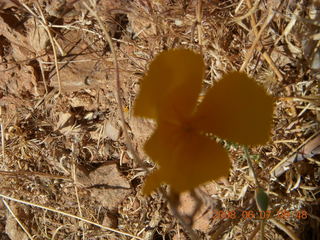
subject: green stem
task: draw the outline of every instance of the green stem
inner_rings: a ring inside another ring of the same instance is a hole
[[[254,178],[255,183],[257,187],[257,188],[261,188],[260,183],[259,185],[258,179],[254,170],[253,167],[252,161],[251,161],[248,148],[247,146],[244,146],[244,150],[248,165],[251,172]],[[264,240],[265,224],[265,220],[262,220],[260,224],[260,240]]]
[[[260,185],[257,178],[255,171],[254,171],[252,162],[250,158],[249,151],[247,146],[244,146],[245,155],[246,157],[249,168],[254,178],[255,183],[257,187],[260,187]]]
[[[265,226],[265,222],[267,221],[263,220],[262,220],[260,224],[262,225],[260,225],[261,229],[260,227],[261,232],[260,235],[260,240],[264,240]]]

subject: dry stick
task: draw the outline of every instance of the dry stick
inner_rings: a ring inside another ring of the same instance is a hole
[[[320,104],[320,95],[318,96],[313,96],[315,97],[310,96],[300,97],[278,97],[278,100],[287,101],[299,101],[311,103]]]
[[[84,5],[88,10],[96,19],[98,22],[109,45],[111,51],[113,55],[114,61],[113,60],[115,70],[116,86],[117,87],[116,96],[117,101],[120,114],[121,120],[122,125],[126,143],[127,146],[137,164],[142,167],[146,170],[143,162],[138,155],[134,149],[131,141],[129,137],[128,131],[125,120],[121,98],[120,91],[121,87],[119,73],[119,69],[116,52],[113,46],[112,40],[108,32],[102,22],[96,11],[89,7],[86,2],[83,2]]]
[[[2,111],[2,106],[0,106],[0,116],[1,124],[0,122],[1,130],[1,142],[2,156],[2,160],[3,158],[2,162],[4,163],[6,158],[5,157],[5,132],[4,123]]]
[[[244,61],[240,69],[240,71],[244,71],[252,56],[256,47],[260,40],[261,36],[265,29],[271,21],[273,18],[275,14],[275,12],[270,8],[268,15],[268,16],[260,30],[253,43],[247,55],[246,56]]]
[[[29,62],[33,60],[37,60],[37,59],[42,57],[47,55],[45,54],[47,53],[43,54],[42,54],[38,56],[22,60],[18,61],[12,61],[4,62],[0,62],[0,65],[4,65],[4,64],[8,65],[13,64],[21,64]],[[11,70],[11,68],[3,70],[0,71],[1,72],[5,72]],[[20,48],[20,45],[16,45],[19,46]]]
[[[75,191],[75,194],[78,206],[78,210],[81,217],[83,217],[80,201],[80,199],[78,193],[77,180],[76,169],[75,162],[76,162],[75,158],[75,154],[74,143],[72,143],[72,173],[73,183]],[[82,228],[83,234],[82,238],[85,239],[85,229],[83,225],[81,226]]]
[[[232,21],[238,22],[242,22],[241,21],[247,18],[252,14],[255,12],[256,12],[258,6],[260,2],[261,1],[255,1],[254,5],[251,4],[251,1],[250,3],[250,7],[248,4],[249,9],[244,15],[237,17]],[[235,10],[235,14],[237,14],[237,13],[241,7],[241,6],[244,1],[245,0],[242,0],[239,4]]]
[[[21,227],[28,237],[28,238],[32,240],[34,238],[31,235],[21,222],[18,218],[13,212],[7,202],[4,199],[2,200],[4,204],[10,213],[14,218],[17,222],[20,227]]]
[[[255,183],[257,187],[257,188],[261,188],[261,186],[258,181],[258,179],[255,172],[253,168],[252,161],[251,161],[248,149],[249,148],[245,146],[244,148],[247,161],[249,168],[254,178]],[[264,220],[263,219],[260,223],[260,229],[261,233],[260,238],[262,240],[264,239],[264,232],[266,221]]]
[[[4,195],[0,193],[0,197],[20,203],[34,207],[40,208],[46,210],[53,212],[69,217],[74,218],[81,221],[88,223],[103,229],[116,233],[126,236],[136,239],[143,240],[142,238],[135,236],[131,234],[116,230],[102,225],[91,221],[87,219],[68,213],[58,210],[33,203],[21,200],[11,197]]]
[[[59,86],[58,97],[61,93],[61,82],[59,68],[58,63],[57,52],[56,54],[55,44],[50,30],[48,26],[48,24],[44,16],[40,6],[38,2],[36,2],[36,4],[40,12],[42,19],[42,21],[39,21],[41,24],[45,29],[46,30],[49,37],[50,42],[52,46],[54,56],[55,64],[57,75],[58,82]],[[21,4],[29,13],[35,17],[35,19],[39,19],[39,18],[26,4],[22,3]]]
[[[280,81],[284,80],[283,79],[283,77],[279,70],[276,66],[275,64],[268,53],[267,52],[263,52],[262,55],[263,57],[267,62],[277,76]],[[250,12],[250,20],[254,33],[257,38],[258,34],[258,30],[256,26],[257,25],[255,17],[253,13],[254,12]],[[251,9],[252,7],[251,0],[246,0],[248,8]]]
[[[55,95],[56,91],[56,89],[52,89],[49,93],[46,94],[39,100],[38,101],[33,108],[33,112],[34,111],[43,103]],[[32,115],[32,111],[30,114],[29,112],[25,118],[26,120],[30,118]]]
[[[49,94],[48,93],[48,88],[46,82],[45,75],[43,67],[43,62],[40,60],[38,60],[39,65],[41,73],[41,76],[44,84],[45,90],[45,95]]]
[[[67,176],[63,176],[55,175],[44,173],[38,172],[20,171],[14,171],[16,172],[8,171],[4,171],[0,170],[0,175],[11,177],[38,177],[52,179],[70,180],[71,182],[71,178]]]
[[[285,162],[301,148],[308,142],[320,133],[320,131],[318,131],[316,132],[302,143],[290,153],[274,167],[270,172],[271,175],[273,175],[274,171],[279,167]]]
[[[299,240],[299,239],[294,232],[290,230],[287,226],[280,222],[279,222],[276,220],[272,218],[269,220],[276,226],[283,231],[293,240]]]
[[[64,225],[59,226],[57,229],[56,228],[52,235],[51,240],[55,240],[55,238],[57,234],[60,230],[61,229],[66,226]]]
[[[196,8],[197,27],[198,33],[198,44],[200,47],[200,51],[202,54],[202,24],[201,26],[202,18],[202,0],[198,0]]]
[[[57,96],[59,96],[60,95],[62,90],[61,83],[60,73],[58,63],[58,61],[56,47],[55,47],[56,45],[51,33],[51,31],[45,18],[41,8],[37,0],[36,3],[36,4],[38,8],[41,15],[42,21],[39,22],[42,24],[46,31],[49,37],[50,43],[51,43],[54,56],[54,59],[57,76],[58,84],[58,92]]]

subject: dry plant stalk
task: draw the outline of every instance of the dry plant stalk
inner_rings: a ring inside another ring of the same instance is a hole
[[[120,115],[123,130],[126,144],[135,161],[138,165],[138,166],[142,167],[146,170],[143,162],[138,155],[134,149],[131,140],[129,136],[124,114],[123,110],[123,106],[120,92],[121,86],[119,72],[119,67],[117,57],[117,55],[114,48],[112,40],[105,26],[102,22],[96,11],[89,7],[87,3],[85,1],[83,4],[91,14],[95,17],[99,24],[103,32],[104,36],[108,43],[111,51],[113,55],[113,61],[115,70],[116,86],[117,87],[116,92],[116,97]]]
[[[29,239],[33,240],[33,238],[29,232],[19,219],[14,213],[7,202],[3,199],[2,201],[7,209],[8,209],[9,212],[14,218],[17,222],[20,227],[21,227],[28,237]]]
[[[202,19],[202,0],[198,0],[196,8],[197,27],[198,37],[198,44],[200,47],[200,51],[202,54],[202,48],[203,44],[202,37],[202,23],[201,25]]]
[[[263,58],[265,59],[272,69],[277,76],[279,81],[282,81],[283,79],[283,77],[279,70],[276,66],[275,64],[268,53],[264,51],[262,54]],[[250,22],[254,32],[255,36],[258,37],[259,32],[258,32],[256,19],[255,18],[254,13],[253,11],[249,11],[250,18]],[[253,8],[251,1],[252,0],[246,0],[248,8],[251,9]],[[257,1],[256,1],[257,3],[259,2]]]
[[[4,163],[5,161],[5,135],[4,120],[2,108],[2,106],[0,106],[0,119],[1,135],[1,143],[2,157]]]
[[[270,7],[268,14],[268,15],[265,21],[260,30],[256,36],[256,37],[246,56],[245,57],[244,61],[240,69],[240,71],[244,71],[248,64],[259,42],[262,35],[262,34],[273,18],[275,14],[275,12]]]
[[[52,179],[56,179],[71,180],[70,177],[54,175],[45,173],[37,172],[22,171],[14,171],[16,172],[8,171],[4,171],[0,170],[0,175],[2,175],[10,177],[36,177]]]
[[[82,221],[98,227],[115,233],[133,238],[134,239],[144,240],[142,238],[135,236],[131,234],[116,230],[91,221],[87,219],[71,214],[66,212],[47,207],[37,204],[21,200],[8,196],[5,195],[0,193],[0,197],[16,202],[26,205],[42,209],[52,212],[56,213]]]
[[[269,220],[276,226],[283,231],[293,240],[299,240],[299,239],[294,232],[290,230],[287,226],[280,222],[279,222],[276,220],[272,218]]]
[[[40,22],[40,23],[45,29],[49,37],[49,38],[52,48],[54,56],[54,59],[57,76],[58,82],[58,92],[57,96],[61,95],[62,91],[61,86],[61,81],[58,63],[58,60],[56,48],[57,41],[53,41],[55,40],[52,35],[51,31],[45,18],[41,8],[38,2],[36,1],[35,3],[41,15],[42,20],[38,22]],[[39,18],[25,3],[21,3],[24,8],[33,16],[37,19]]]

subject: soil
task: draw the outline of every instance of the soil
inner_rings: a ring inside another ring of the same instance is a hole
[[[134,102],[139,90],[139,82],[154,57],[163,50],[174,48],[187,48],[203,54],[206,65],[204,91],[212,86],[225,72],[243,69],[277,99],[273,121],[272,140],[265,146],[249,148],[254,167],[262,186],[268,194],[272,211],[279,214],[273,218],[278,222],[266,221],[264,237],[268,239],[320,239],[319,226],[320,205],[319,200],[320,171],[319,146],[320,100],[319,96],[320,74],[319,30],[320,6],[319,1],[268,1],[168,0],[118,0],[114,1],[48,0],[0,0],[0,113],[1,135],[0,168],[0,239],[20,240],[25,239],[190,239],[190,228],[202,239],[260,239],[260,221],[248,218],[232,219],[223,214],[230,212],[257,211],[254,194],[256,187],[245,160],[243,148],[235,144],[223,142],[230,154],[232,165],[230,175],[219,181],[207,183],[190,193],[184,193],[178,198],[176,207],[168,203],[168,186],[162,186],[160,190],[146,197],[141,192],[147,173],[145,168],[152,169],[156,166],[143,151],[143,146],[156,126],[151,120],[133,117]],[[118,88],[112,51],[96,17],[87,9],[86,4],[97,14],[111,37],[119,66],[120,88]],[[120,114],[117,93],[119,93],[125,120],[125,129]],[[125,134],[127,129],[133,149],[129,149]],[[140,157],[144,165],[134,160],[136,155]]]

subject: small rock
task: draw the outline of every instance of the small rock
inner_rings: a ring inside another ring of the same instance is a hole
[[[131,187],[129,183],[126,178],[121,175],[118,169],[116,163],[112,164],[107,164],[100,167],[89,173],[81,167],[77,167],[76,170],[77,182],[83,186],[90,190],[91,196],[92,198],[101,203],[101,205],[109,210],[115,210],[120,203],[124,200],[131,191]]]
[[[102,224],[102,225],[112,228],[116,228],[118,225],[118,220],[116,214],[108,213],[104,216],[104,218]]]
[[[27,240],[29,239],[27,235],[21,228],[13,216],[9,213],[7,215],[7,219],[5,228],[5,232],[9,237],[9,238],[13,240],[16,239],[23,240]],[[11,206],[11,209],[15,212],[17,212],[17,208],[13,206]]]

